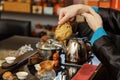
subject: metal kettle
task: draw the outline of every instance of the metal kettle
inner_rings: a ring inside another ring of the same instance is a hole
[[[65,61],[69,63],[73,63],[81,65],[82,64],[86,62],[88,57],[88,51],[87,53],[86,45],[83,39],[77,38],[72,38],[74,39],[70,39],[68,42],[67,49],[66,47],[66,52],[65,57],[66,55]]]

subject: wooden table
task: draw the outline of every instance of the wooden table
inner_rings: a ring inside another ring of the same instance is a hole
[[[36,49],[35,44],[39,41],[39,38],[30,37],[20,36],[14,36],[12,37],[11,37],[5,40],[1,41],[0,42],[0,49],[7,49],[5,50],[9,49],[16,50],[22,46],[26,44],[29,45],[27,44],[31,44],[32,49],[33,48]],[[90,80],[108,80],[108,77],[105,76],[103,72],[104,72],[105,69],[102,65],[101,63],[98,67],[97,71],[92,75]],[[23,57],[18,58],[18,61],[22,60],[21,61],[21,63],[20,63],[16,66],[12,67],[14,68],[8,69],[2,69],[0,66],[0,78],[2,74],[3,73],[8,70],[15,70],[16,67],[19,68],[22,63],[22,62],[26,61],[29,57],[37,53],[37,51],[35,50],[35,51],[27,53],[28,54],[21,56]],[[24,56],[24,60],[20,58],[23,58]],[[1,80],[1,77],[0,79]]]

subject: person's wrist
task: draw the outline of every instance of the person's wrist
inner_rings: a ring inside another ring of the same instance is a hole
[[[93,32],[95,32],[96,30],[104,25],[101,24],[100,23],[98,24],[98,23],[93,25],[93,24],[91,28],[92,28]],[[93,27],[94,26],[94,27]]]
[[[107,34],[103,28],[102,26],[98,28],[97,29],[93,34],[91,39],[90,40],[91,45],[93,45],[96,40],[103,36],[106,36]]]
[[[98,26],[100,27],[95,27],[93,30],[93,32],[97,32],[95,31],[102,27],[103,26]]]

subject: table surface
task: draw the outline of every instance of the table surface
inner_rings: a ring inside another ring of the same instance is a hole
[[[14,36],[4,40],[0,41],[0,50],[18,50],[21,46],[24,46],[26,43],[28,45],[31,44],[31,46],[33,49],[36,49],[36,47],[35,47],[36,45],[35,44],[39,41],[39,38],[34,38],[34,37],[26,37],[26,36]],[[21,60],[22,61],[22,60],[26,60],[29,57],[32,56],[34,52],[31,53],[25,54],[26,55],[20,56],[17,60],[18,61]],[[14,68],[13,69],[3,69],[0,67],[0,77],[2,75],[2,73],[9,70],[13,70]],[[26,58],[23,58],[23,57],[26,57]],[[21,58],[22,57],[22,58]],[[22,58],[23,58],[23,59]],[[20,63],[21,64],[21,63]]]
[[[39,41],[39,38],[30,37],[22,36],[15,36],[11,37],[5,40],[1,41],[0,42],[0,49],[4,49],[8,50],[6,49],[10,50],[8,49],[15,50],[16,50],[22,46],[26,44],[29,45],[27,44],[31,44],[31,46],[34,50],[35,49],[37,48],[35,47],[37,42]],[[0,70],[1,74],[0,75],[7,70],[9,69],[2,69],[0,66]],[[31,53],[27,55],[29,55],[29,57],[30,57],[32,53]],[[33,79],[34,80],[34,76]],[[96,74],[96,73],[95,72],[95,74]],[[94,74],[94,76],[95,76],[95,75]],[[93,77],[92,76],[92,78],[93,78]],[[31,80],[32,80],[32,79],[31,78]]]
[[[2,41],[0,41],[0,49],[9,49],[16,50],[22,46],[26,44],[28,45],[31,44],[31,47],[35,49],[36,48],[35,45],[39,40],[39,38],[32,37],[20,36],[14,36],[12,37],[11,37]]]

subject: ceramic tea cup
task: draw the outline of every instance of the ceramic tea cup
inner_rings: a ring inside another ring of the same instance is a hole
[[[7,63],[11,64],[15,61],[16,57],[6,57],[5,59]]]

